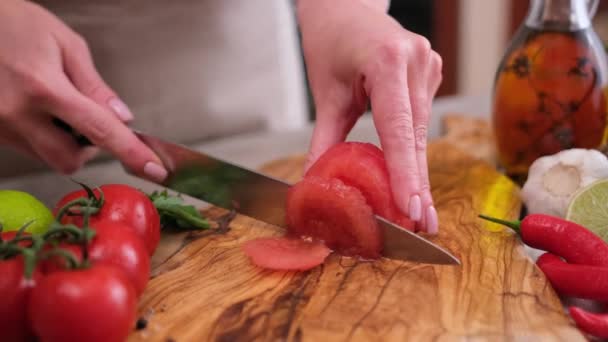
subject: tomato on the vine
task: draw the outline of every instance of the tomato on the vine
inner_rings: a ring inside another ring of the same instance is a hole
[[[94,265],[89,268],[55,272],[44,277],[32,291],[28,309],[33,330],[40,340],[46,342],[112,342],[125,341],[129,334],[134,324],[136,316],[137,300],[133,287],[123,272],[116,268],[105,265]]]
[[[95,236],[87,247],[89,261],[94,265],[105,265],[114,267],[123,271],[129,279],[135,290],[138,297],[143,293],[148,282],[150,274],[150,258],[144,244],[131,230],[126,224],[107,221],[98,221],[90,228],[96,232]],[[60,257],[55,257],[43,262],[41,266],[44,273],[48,274],[65,269],[66,260]],[[60,248],[70,251],[76,259],[79,264],[82,260],[82,250],[80,245],[70,244],[60,244]]]
[[[11,342],[24,341],[31,337],[31,330],[28,322],[27,305],[32,289],[40,280],[42,276],[40,272],[35,269],[30,279],[26,278],[24,272],[25,269],[23,257],[19,256],[14,258],[6,260],[0,260],[0,298],[2,303],[0,305],[0,340]]]
[[[104,197],[105,202],[98,212],[90,217],[90,225],[94,225],[98,222],[103,221],[107,221],[123,223],[130,227],[144,242],[150,256],[153,254],[159,243],[160,239],[160,216],[152,201],[144,193],[137,189],[127,185],[121,184],[107,184],[100,187]],[[56,216],[58,211],[68,203],[80,197],[87,198],[87,192],[84,190],[80,190],[69,193],[60,200],[56,206],[54,212]],[[81,227],[83,222],[83,217],[78,215],[72,216],[65,215],[61,221],[63,224],[72,223]],[[99,189],[92,190],[99,197]],[[77,207],[73,210],[77,211]]]

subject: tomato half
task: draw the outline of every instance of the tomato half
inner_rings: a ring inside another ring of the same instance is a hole
[[[89,260],[95,265],[104,265],[116,267],[121,270],[126,274],[133,286],[138,297],[143,293],[150,277],[150,258],[143,243],[125,224],[106,221],[101,221],[96,223],[91,228],[95,230],[96,234],[94,238],[90,243],[88,247],[89,255]],[[54,257],[40,265],[44,272],[48,274],[65,269],[65,260],[58,257]],[[79,262],[82,260],[82,248],[78,245],[68,245],[64,244],[60,247],[70,251],[76,257]]]
[[[44,277],[32,291],[29,303],[29,313],[34,332],[42,341],[49,342],[121,342],[126,340],[135,322],[137,301],[134,289],[124,274],[116,268],[103,265],[95,265],[90,268],[72,271],[58,271]]]
[[[255,265],[268,269],[281,270],[306,270],[319,266],[332,251],[322,243],[313,241],[307,241],[297,238],[289,238],[282,237],[278,238],[264,238],[248,241],[242,246],[245,253]]]
[[[382,236],[372,210],[359,190],[336,179],[326,179],[308,176],[290,188],[287,200],[287,224],[289,233],[299,237],[310,237],[314,239],[323,241],[328,247],[344,255],[356,255],[368,258],[379,258],[382,245]]]
[[[357,188],[363,195],[375,213],[397,224],[406,229],[415,230],[415,224],[404,214],[398,208],[392,195],[388,171],[382,150],[373,144],[356,142],[345,142],[333,146],[322,155],[308,170],[304,177],[337,178],[345,184]]]
[[[144,193],[137,189],[127,185],[121,184],[108,184],[100,187],[104,195],[105,202],[100,211],[90,218],[90,224],[94,226],[97,222],[104,221],[109,221],[123,223],[132,229],[143,241],[148,251],[149,255],[153,254],[159,243],[160,239],[160,216],[153,203]],[[56,216],[58,210],[69,202],[80,197],[86,198],[88,194],[83,190],[78,190],[68,194],[62,198],[56,206],[54,211]],[[61,223],[72,223],[78,226],[82,226],[82,216],[65,216]],[[99,195],[98,189],[94,189],[94,194]]]
[[[36,269],[31,279],[24,278],[24,261],[22,257],[17,257],[12,259],[0,261],[0,298],[2,302],[0,305],[0,340],[10,342],[26,341],[33,335],[28,322],[27,305],[32,290],[41,279],[43,275]]]

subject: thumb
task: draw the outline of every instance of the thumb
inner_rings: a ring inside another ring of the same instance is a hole
[[[311,167],[321,155],[334,145],[344,141],[348,133],[354,125],[357,118],[341,112],[339,109],[331,105],[321,105],[317,111],[317,118],[314,127],[310,146],[305,165],[305,172]]]
[[[88,47],[85,41],[77,35],[73,34],[69,42],[61,42],[63,63],[65,72],[78,91],[98,104],[111,110],[121,121],[126,122],[133,120],[133,115],[127,106],[105,82],[96,69]]]

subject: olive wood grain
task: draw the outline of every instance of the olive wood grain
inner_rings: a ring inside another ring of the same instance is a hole
[[[149,317],[147,329],[132,334],[130,341],[278,341],[431,341],[463,340],[484,341],[509,340],[540,341],[583,341],[583,337],[567,318],[558,299],[543,275],[526,255],[515,234],[477,220],[476,214],[480,212],[515,218],[520,208],[516,187],[484,162],[467,156],[446,141],[429,145],[431,183],[440,219],[440,234],[432,239],[461,258],[462,266],[436,266],[388,260],[362,261],[333,255],[321,266],[307,272],[273,272],[253,267],[240,250],[242,242],[261,236],[279,235],[281,230],[238,214],[229,225],[229,230],[217,231],[217,227],[207,232],[164,233],[161,247],[155,256],[153,277],[140,302],[140,313]],[[271,163],[263,170],[278,177],[294,181],[301,176],[303,157],[293,157]],[[219,221],[228,214],[219,208],[205,212],[212,220]]]

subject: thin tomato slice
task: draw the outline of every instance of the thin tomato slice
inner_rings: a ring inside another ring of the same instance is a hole
[[[255,265],[263,268],[275,270],[308,270],[320,265],[331,252],[323,243],[319,242],[306,241],[302,239],[281,237],[282,238],[264,238],[248,241],[242,246],[245,253]]]
[[[360,190],[367,202],[372,208],[374,213],[387,219],[409,230],[414,230],[416,224],[400,211],[396,205],[391,191],[389,175],[382,150],[373,144],[356,142],[345,142],[333,146],[323,154],[307,172],[305,177],[319,177],[327,179],[334,178],[341,180],[344,184],[352,186]]]
[[[382,243],[381,233],[372,210],[359,190],[336,179],[326,179],[308,176],[290,188],[287,200],[287,224],[289,233],[294,236],[301,237],[308,237],[322,241],[330,248],[343,255],[360,256],[366,258],[380,258]]]

